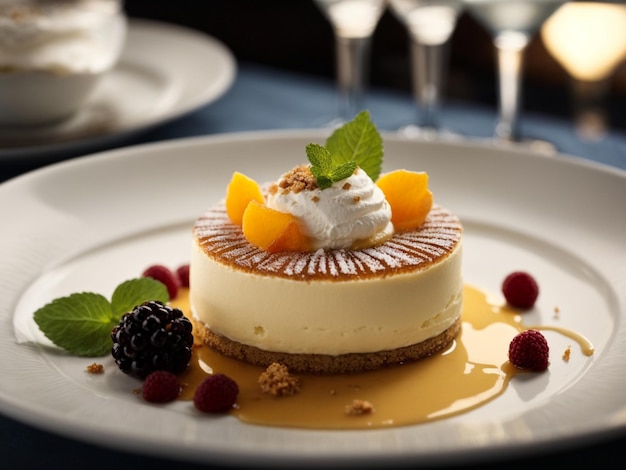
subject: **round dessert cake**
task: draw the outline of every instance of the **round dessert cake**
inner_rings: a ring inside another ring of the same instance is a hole
[[[193,251],[190,264],[190,302],[195,324],[195,333],[208,345],[223,354],[253,364],[265,367],[275,362],[286,365],[290,371],[305,373],[341,373],[365,371],[426,357],[448,346],[460,330],[463,285],[461,259],[463,227],[459,219],[445,208],[434,204],[423,224],[418,229],[397,233],[383,244],[363,249],[321,249],[311,252],[289,252],[271,253],[255,247],[246,240],[240,226],[231,223],[223,202],[211,208],[196,220],[193,230]]]

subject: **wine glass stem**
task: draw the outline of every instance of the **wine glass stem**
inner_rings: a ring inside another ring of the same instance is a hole
[[[445,46],[441,45],[426,45],[414,39],[411,42],[411,70],[413,92],[414,98],[420,111],[419,122],[420,127],[436,129],[439,127],[439,114],[441,95],[441,87],[443,82]]]
[[[523,69],[523,56],[525,48],[528,42],[527,38],[522,38],[518,35],[510,38],[505,34],[495,39],[497,55],[499,84],[499,121],[495,129],[496,138],[506,141],[514,141],[519,140],[518,122],[521,99],[521,85]]]
[[[338,112],[340,121],[346,121],[351,119],[362,109],[368,64],[368,57],[370,45],[370,37],[346,37],[338,36],[336,39],[336,62],[339,98],[338,102],[339,108]]]
[[[583,140],[592,141],[600,140],[607,134],[608,119],[606,109],[606,101],[608,94],[608,80],[607,78],[596,81],[584,81],[571,77],[571,85],[573,93],[573,106],[575,126],[577,133]]]

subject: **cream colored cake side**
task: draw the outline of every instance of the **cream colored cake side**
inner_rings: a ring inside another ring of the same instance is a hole
[[[390,350],[418,343],[441,333],[453,324],[461,312],[463,283],[461,273],[462,249],[460,241],[450,254],[438,264],[427,269],[362,280],[306,282],[273,276],[257,275],[235,269],[211,258],[194,241],[190,275],[190,300],[194,316],[216,333],[238,342],[265,350],[301,354],[318,354],[335,355]]]

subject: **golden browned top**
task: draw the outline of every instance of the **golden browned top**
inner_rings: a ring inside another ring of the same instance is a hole
[[[254,246],[246,240],[240,227],[230,221],[223,202],[211,208],[198,218],[193,228],[193,235],[196,242],[206,255],[216,261],[232,268],[258,274],[306,281],[316,279],[347,280],[384,277],[388,275],[425,269],[449,256],[461,243],[463,228],[459,218],[444,208],[435,204],[423,224],[417,230],[398,233],[381,245],[358,250],[318,250],[314,252],[291,252],[269,253]]]

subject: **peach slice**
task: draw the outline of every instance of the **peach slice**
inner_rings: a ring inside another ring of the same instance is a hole
[[[260,203],[264,203],[265,199],[257,182],[242,173],[234,172],[230,182],[227,187],[226,194],[226,210],[229,217],[234,224],[241,226],[242,222],[243,214],[250,201],[254,200]]]
[[[252,244],[266,251],[273,253],[285,251],[307,251],[307,242],[306,238],[300,231],[297,220],[292,214],[280,212],[270,208],[264,204],[252,199],[243,213],[242,224],[243,233],[246,239]]]
[[[433,204],[433,196],[428,187],[428,174],[424,172],[417,172],[406,170],[396,170],[380,176],[376,183],[383,192],[391,207],[393,227],[398,231],[404,231],[417,228],[424,222]]]

